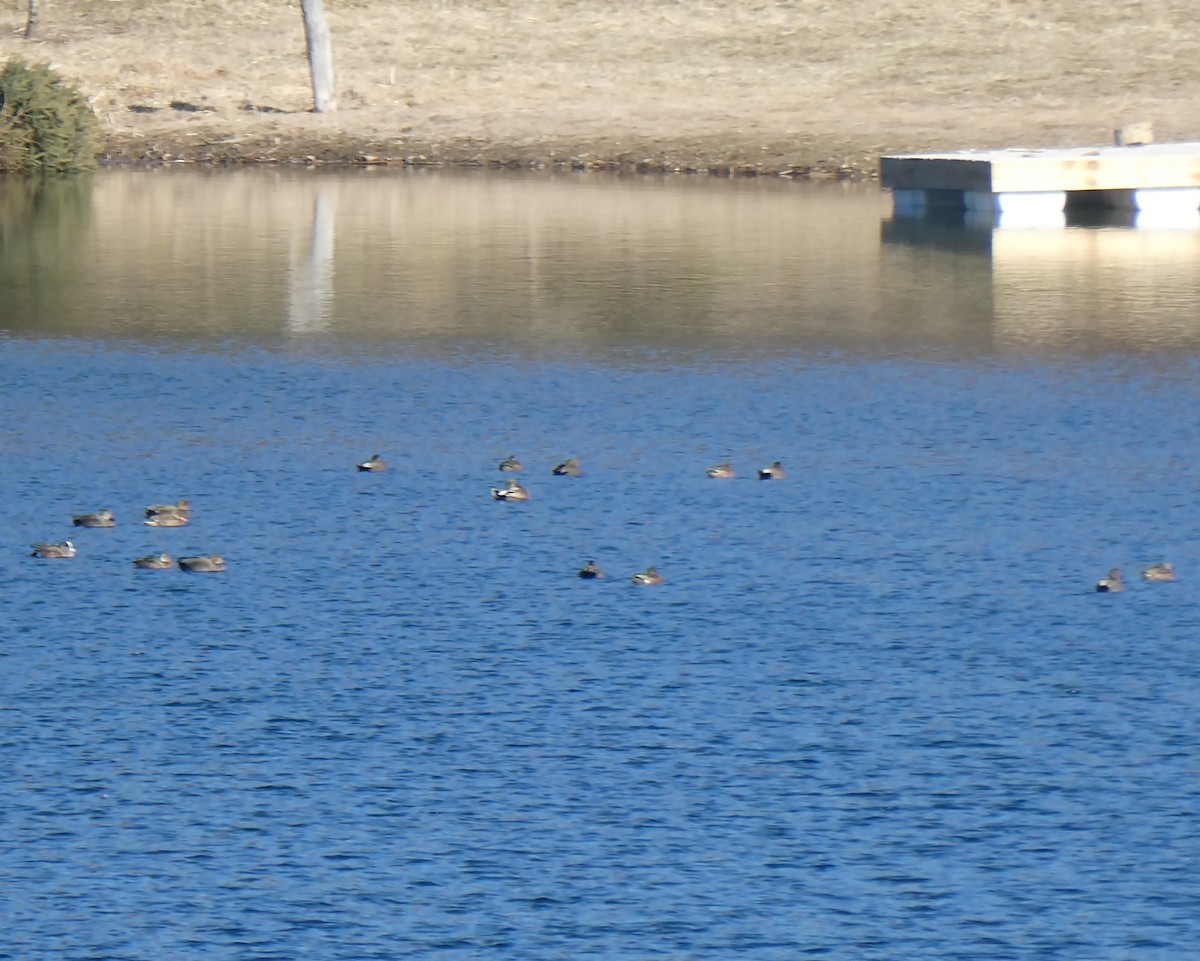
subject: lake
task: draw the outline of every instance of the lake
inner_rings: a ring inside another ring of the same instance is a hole
[[[1192,527],[1200,475],[1200,232],[1086,224],[1047,230],[896,220],[878,187],[742,180],[436,172],[191,171],[104,171],[93,180],[35,188],[0,181],[0,580],[0,805],[1,959],[486,959],[533,961],[1188,958],[1200,948],[1198,538]],[[135,570],[132,559],[155,552],[224,555],[224,573]],[[189,498],[186,527],[144,526],[144,506]],[[31,558],[31,543],[71,539],[72,559]],[[118,522],[108,530],[72,526],[72,516],[108,508]],[[530,500],[505,504],[490,491],[519,476]],[[1113,566],[1124,571],[1125,591],[1100,595],[1093,587]],[[1142,569],[1172,561],[1178,581],[1146,582]],[[378,452],[390,469],[360,473],[354,465]],[[550,474],[566,457],[580,458],[580,477]],[[788,476],[760,482],[756,470],[777,460]],[[713,480],[705,468],[728,460],[737,476]],[[496,469],[511,454],[525,465],[518,475]],[[631,583],[649,565],[665,583]],[[609,576],[576,577],[590,559]]]

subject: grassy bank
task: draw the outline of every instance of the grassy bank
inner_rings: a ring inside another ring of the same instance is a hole
[[[1138,4],[1028,0],[773,0],[594,2],[579,0],[327,0],[341,105],[336,115],[313,115],[299,6],[279,0],[77,0],[46,0],[38,36],[24,40],[26,0],[0,0],[0,55],[50,61],[90,96],[100,119],[102,148],[107,158],[236,161],[355,160],[582,166],[832,175],[871,174],[881,151],[1018,145],[1039,146],[1107,142],[1113,127],[1141,118],[1154,121],[1158,139],[1200,139],[1200,38],[1190,0],[1151,0]]]

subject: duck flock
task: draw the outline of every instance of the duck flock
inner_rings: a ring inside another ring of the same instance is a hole
[[[178,568],[186,572],[220,572],[225,570],[225,558],[219,554],[212,554],[181,557],[175,560],[165,550],[133,559],[132,563],[137,569],[158,570]],[[153,527],[184,527],[190,522],[190,502],[185,498],[172,503],[150,505],[144,509],[144,524]],[[70,539],[58,542],[39,542],[32,545],[32,557],[66,559],[76,556],[77,547]],[[114,514],[111,509],[103,509],[92,513],[77,514],[72,517],[73,526],[87,528],[109,528],[117,526]]]
[[[518,480],[510,477],[501,487],[491,487],[491,495],[494,500],[504,502],[522,502],[530,499],[530,491]],[[551,467],[551,475],[566,477],[578,477],[583,473],[579,458],[569,458]],[[651,566],[644,570],[634,573],[631,578],[632,583],[640,585],[654,585],[664,583],[665,579],[655,566]],[[778,460],[770,465],[758,470],[757,475],[760,480],[780,480],[786,478],[786,472]],[[356,466],[359,471],[373,472],[386,470],[389,464],[377,453]],[[736,473],[731,463],[723,462],[706,469],[707,476],[714,478],[733,478]],[[593,560],[589,560],[577,572],[578,577],[585,579],[605,578],[606,574]],[[515,455],[510,455],[499,462],[498,469],[506,473],[518,473],[524,470],[524,466]]]
[[[1101,593],[1116,593],[1124,590],[1124,585],[1121,570],[1113,567],[1108,574],[1096,583],[1095,590]],[[1173,566],[1170,562],[1162,562],[1142,570],[1142,576],[1145,580],[1154,581],[1175,581],[1175,574]]]
[[[135,568],[149,570],[179,569],[191,573],[226,571],[225,557],[218,553],[173,558],[165,550],[131,560]],[[143,509],[143,524],[154,527],[183,527],[190,522],[190,502],[185,498],[172,503],[150,505]],[[62,559],[75,557],[78,548],[70,539],[57,542],[39,542],[32,545],[32,557]],[[510,478],[501,486],[491,488],[492,499],[503,502],[522,502],[530,499],[530,491],[518,480]],[[112,510],[103,509],[95,512],[73,515],[73,526],[88,528],[110,528],[117,524]],[[1119,593],[1125,588],[1121,569],[1114,568],[1095,583],[1095,591],[1101,593]],[[1142,570],[1142,578],[1149,581],[1173,581],[1176,577],[1173,565],[1165,561]],[[550,469],[553,476],[578,477],[583,473],[579,458],[569,458]],[[664,583],[664,578],[654,565],[631,575],[632,584],[651,585]],[[737,474],[732,462],[721,462],[706,468],[706,476],[716,479],[735,478]],[[758,479],[766,481],[783,480],[787,475],[781,463],[777,461],[757,470]],[[389,464],[377,453],[355,466],[361,472],[387,471]],[[606,578],[605,572],[592,560],[588,560],[577,572],[578,577],[584,579]],[[506,473],[519,473],[525,468],[515,455],[510,455],[499,462],[498,469]]]

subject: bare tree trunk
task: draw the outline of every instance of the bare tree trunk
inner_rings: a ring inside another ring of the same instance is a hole
[[[336,111],[337,101],[331,48],[331,41],[324,13],[322,0],[300,0],[304,21],[307,48],[314,98],[314,110],[319,113]]]
[[[28,0],[27,13],[27,21],[24,33],[25,40],[32,39],[35,35],[37,29],[41,6],[41,0]]]

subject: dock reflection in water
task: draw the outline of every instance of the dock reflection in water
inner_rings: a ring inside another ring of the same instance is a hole
[[[1200,347],[1200,305],[1195,278],[1200,258],[1200,226],[1166,227],[1138,226],[1133,212],[1083,210],[1069,214],[1062,225],[1042,226],[1012,225],[1001,217],[983,222],[953,213],[934,213],[919,217],[893,217],[882,221],[881,240],[885,244],[932,257],[949,276],[962,272],[961,259],[973,258],[979,271],[964,296],[987,298],[995,347],[1002,351],[1077,350],[1085,353],[1097,350],[1195,350]],[[944,299],[954,302],[964,292],[947,289]]]

